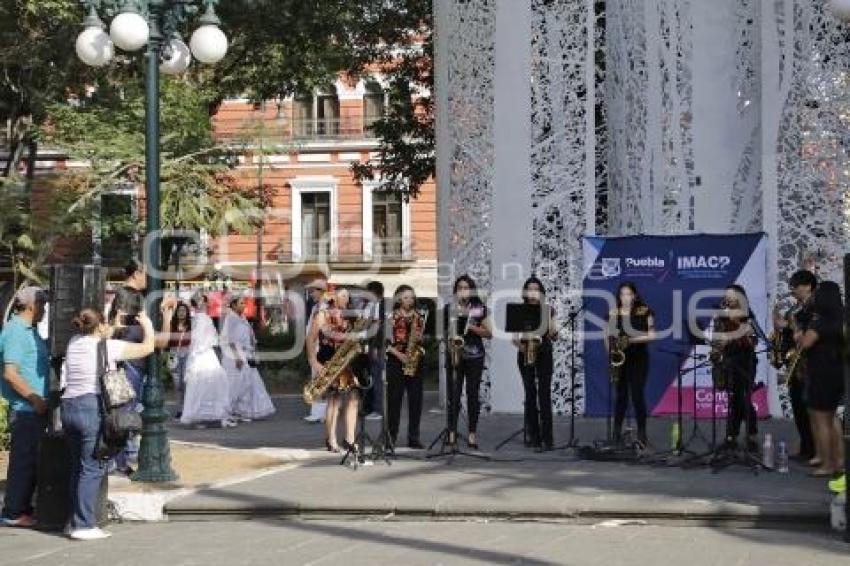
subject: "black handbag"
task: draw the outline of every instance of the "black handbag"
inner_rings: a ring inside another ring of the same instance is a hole
[[[142,428],[142,420],[140,415],[135,409],[133,402],[111,407],[106,399],[106,393],[104,376],[108,370],[105,340],[101,340],[98,345],[97,373],[101,391],[100,400],[101,428],[94,456],[99,459],[109,459],[120,453],[125,447],[130,436],[140,432]]]

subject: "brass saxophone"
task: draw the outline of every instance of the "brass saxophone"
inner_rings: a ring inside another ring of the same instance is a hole
[[[522,335],[520,343],[520,347],[524,358],[524,364],[527,366],[532,366],[536,364],[539,352],[542,342],[542,338],[535,334],[527,333]]]
[[[470,326],[471,317],[467,316],[466,322],[463,333],[458,335],[456,332],[456,324],[454,321],[450,326],[451,334],[448,346],[450,354],[452,367],[458,368],[461,362],[465,341],[464,337],[466,336]]]
[[[359,334],[367,329],[371,321],[367,318],[358,318],[348,332],[349,336],[336,350],[334,354],[324,365],[322,372],[308,381],[303,390],[303,398],[306,404],[310,404],[324,396],[327,391],[342,375],[356,358],[363,353],[363,346]],[[358,385],[355,377],[339,383],[340,391],[346,391]]]
[[[425,352],[421,344],[420,338],[416,330],[417,326],[416,322],[419,318],[423,333],[427,320],[428,314],[427,310],[423,316],[415,311],[412,315],[408,332],[408,343],[405,351],[407,355],[407,361],[404,365],[403,370],[404,377],[414,377],[417,371],[420,362]]]
[[[609,363],[612,368],[619,368],[624,365],[626,358],[625,351],[629,343],[627,334],[621,334],[617,336],[609,336]]]
[[[775,369],[779,369],[786,363],[786,358],[783,354],[783,337],[781,331],[773,330],[768,337],[768,346],[769,344],[768,357],[769,362]]]

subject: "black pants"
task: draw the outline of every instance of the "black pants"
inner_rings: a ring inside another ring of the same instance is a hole
[[[524,413],[527,437],[528,442],[535,446],[541,444],[552,447],[553,441],[553,429],[551,391],[551,384],[553,369],[551,350],[547,351],[541,351],[534,366],[525,365],[523,353],[518,354],[517,361],[525,392]]]
[[[748,435],[753,436],[758,433],[757,424],[757,415],[756,410],[752,403],[751,394],[754,382],[754,375],[738,373],[734,374],[730,373],[731,380],[728,386],[729,390],[729,395],[726,438],[735,439],[739,435],[742,421],[746,420]]]
[[[628,407],[629,397],[631,397],[638,429],[638,435],[641,440],[646,440],[647,410],[645,396],[645,389],[647,378],[649,362],[648,352],[644,351],[627,351],[625,364],[620,368],[619,377],[615,385],[616,390],[615,405],[614,433],[616,438],[620,436]]]
[[[401,362],[394,355],[388,355],[386,371],[387,379],[388,430],[395,445],[400,426],[401,406],[405,392],[407,392],[408,400],[408,442],[420,441],[420,425],[423,402],[423,380],[420,374],[410,377],[404,375]]]
[[[452,432],[457,432],[457,423],[461,405],[461,395],[466,383],[466,395],[469,424],[469,433],[476,433],[480,409],[480,386],[484,365],[484,358],[466,359],[462,358],[458,367],[454,369],[450,420],[449,424]]]
[[[793,416],[800,440],[800,453],[801,457],[812,458],[815,454],[813,435],[811,427],[811,423],[804,399],[805,384],[800,378],[793,378],[789,384],[789,394]]]

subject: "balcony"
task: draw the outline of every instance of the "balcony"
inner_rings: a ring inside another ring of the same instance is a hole
[[[371,140],[377,139],[370,128],[382,116],[348,116],[339,118],[316,118],[269,120],[264,125],[255,120],[249,120],[238,124],[231,121],[220,121],[215,126],[215,136],[222,141],[248,141],[262,136],[265,139],[279,141],[289,141],[301,143],[314,142],[329,142]]]
[[[290,249],[280,250],[277,255],[278,261],[282,263],[318,263],[367,264],[374,265],[383,262],[394,264],[411,261],[412,257],[409,248],[409,243],[403,238],[381,238],[376,236],[372,238],[371,256],[362,253],[362,246],[348,238],[337,238],[337,245],[332,247],[330,239],[312,240],[302,240],[300,257],[295,257]]]

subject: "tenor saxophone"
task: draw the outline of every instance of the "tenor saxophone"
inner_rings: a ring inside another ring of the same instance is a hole
[[[523,355],[524,363],[527,366],[532,366],[536,364],[539,352],[542,342],[542,338],[538,335],[530,333],[522,335],[520,343],[521,351]]]
[[[345,391],[357,386],[356,378],[350,377],[346,379],[344,373],[358,356],[363,353],[363,347],[360,336],[361,332],[365,330],[370,323],[369,318],[359,318],[348,332],[349,336],[337,349],[333,355],[324,366],[322,372],[309,381],[303,389],[303,398],[306,404],[310,404],[324,396],[330,387],[339,380],[339,391]]]
[[[415,310],[412,316],[408,333],[408,341],[406,349],[407,357],[407,362],[404,364],[403,371],[404,376],[409,377],[415,376],[420,362],[424,354],[424,348],[422,347],[420,338],[416,330],[417,324],[417,320],[420,319],[420,324],[424,332],[428,314],[427,310],[424,315],[419,315]]]

